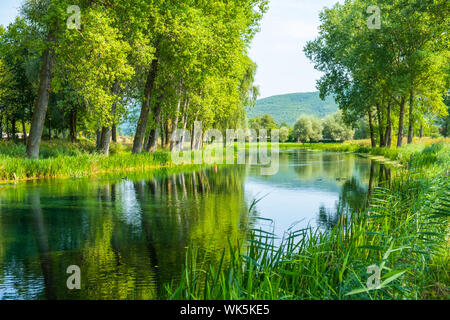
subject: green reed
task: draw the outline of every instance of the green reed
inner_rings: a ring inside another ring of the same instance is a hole
[[[363,212],[355,212],[343,215],[335,227],[325,231],[305,229],[289,233],[277,247],[274,234],[263,230],[250,229],[249,241],[239,244],[231,244],[224,250],[219,264],[210,262],[194,249],[188,252],[180,281],[167,287],[167,299],[374,299],[450,299],[450,278],[449,221],[450,211],[448,171],[450,160],[448,145],[432,145],[411,153],[407,163],[408,167],[399,171],[390,185],[381,186],[372,193],[368,209]],[[381,269],[381,286],[376,289],[367,289],[367,267],[375,265]],[[408,149],[398,150],[399,154],[410,153]]]
[[[110,156],[104,156],[95,152],[95,144],[89,141],[82,141],[76,144],[73,144],[61,141],[52,141],[50,142],[44,142],[41,149],[39,160],[30,160],[25,157],[25,146],[8,142],[4,142],[0,143],[0,181],[15,181],[25,179],[63,177],[78,177],[91,176],[104,173],[119,173],[131,171],[141,171],[168,166],[170,163],[170,154],[164,151],[160,151],[153,153],[145,153],[137,155],[133,155],[125,146],[113,144],[111,148]]]

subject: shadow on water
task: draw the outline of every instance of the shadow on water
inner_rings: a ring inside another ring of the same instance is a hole
[[[245,168],[222,168],[219,172],[214,168],[185,173],[156,176],[134,180],[117,179],[112,181],[62,180],[38,184],[26,184],[2,191],[0,198],[0,298],[5,299],[156,299],[162,296],[166,284],[178,279],[185,257],[186,248],[190,245],[194,246],[211,260],[220,260],[220,248],[225,248],[229,239],[235,242],[243,239],[248,217],[246,203],[243,194],[243,184],[245,177]],[[66,281],[69,276],[66,271],[70,265],[78,265],[81,270],[82,290],[67,290]]]
[[[357,179],[353,177],[345,182],[342,188],[340,196],[333,209],[328,209],[322,205],[319,210],[318,217],[318,225],[323,229],[330,230],[332,229],[341,222],[348,222],[353,214],[359,214],[365,211],[368,205],[368,200],[372,193],[375,186],[385,187],[389,187],[392,181],[392,169],[382,164],[371,161],[370,168],[369,182],[367,187],[361,184]]]
[[[218,263],[229,241],[233,243],[245,240],[247,227],[258,223],[258,217],[269,218],[283,228],[311,214],[315,221],[313,225],[328,229],[346,212],[363,210],[365,200],[374,186],[391,178],[390,169],[353,156],[297,151],[280,153],[280,170],[275,176],[260,177],[258,168],[244,165],[193,169],[184,173],[161,173],[125,178],[57,180],[17,185],[0,190],[0,299],[156,299],[164,297],[165,286],[179,279],[184,262],[186,249],[191,246],[205,259]],[[65,271],[73,264],[81,268],[81,290],[69,290],[65,284],[69,276]],[[268,194],[249,215],[249,207],[257,194]]]

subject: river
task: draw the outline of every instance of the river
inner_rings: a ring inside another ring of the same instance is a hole
[[[177,173],[163,171],[119,177],[105,177],[93,179],[55,179],[0,187],[0,299],[156,299],[164,297],[165,286],[179,278],[188,248],[195,249],[203,256],[219,260],[221,249],[246,237],[249,228],[271,230],[280,238],[288,231],[309,227],[325,230],[334,226],[340,218],[352,212],[361,212],[365,208],[368,194],[380,181],[390,178],[391,170],[380,164],[357,155],[299,150],[288,150],[280,152],[280,169],[274,176],[261,176],[258,166],[243,165],[211,167]],[[68,290],[66,283],[68,277],[67,268],[72,265],[79,266],[81,273],[81,290]],[[250,204],[259,199],[254,207]]]

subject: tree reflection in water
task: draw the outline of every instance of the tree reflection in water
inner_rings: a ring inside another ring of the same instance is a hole
[[[373,188],[382,181],[390,181],[390,169],[347,155],[295,151],[280,153],[280,170],[275,176],[259,176],[259,166],[226,166],[218,168],[195,169],[182,173],[171,171],[155,174],[136,174],[118,178],[53,180],[45,182],[20,184],[2,189],[0,193],[0,299],[156,299],[164,296],[165,285],[178,280],[185,260],[186,247],[190,247],[199,253],[199,262],[204,260],[219,263],[223,250],[231,243],[243,242],[246,237],[247,226],[255,221],[255,216],[271,215],[276,224],[285,219],[289,224],[308,212],[314,216],[319,211],[317,222],[320,227],[329,228],[336,224],[340,217],[352,211],[359,212],[364,210],[365,200]],[[71,265],[78,265],[81,270],[82,289],[70,291],[66,288],[67,268]],[[249,192],[252,186],[258,191],[268,189],[277,192],[258,203],[255,215],[249,213],[249,205],[254,199]],[[320,205],[317,200],[338,198],[335,208]],[[262,206],[267,199],[272,207]]]
[[[368,187],[366,187],[362,184],[354,177],[346,181],[342,187],[339,199],[336,203],[334,209],[327,208],[323,205],[320,206],[317,220],[319,227],[326,230],[330,230],[341,222],[347,223],[353,214],[361,214],[367,207],[369,198],[375,186],[385,187],[390,186],[392,179],[392,169],[383,164],[381,164],[371,161]]]

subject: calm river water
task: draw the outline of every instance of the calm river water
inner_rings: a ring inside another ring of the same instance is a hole
[[[364,209],[369,190],[390,174],[390,170],[381,165],[356,155],[293,150],[280,152],[280,171],[275,176],[260,176],[257,166],[234,166],[210,168],[174,174],[162,172],[140,176],[111,178],[51,180],[0,187],[0,299],[156,299],[164,296],[165,286],[179,277],[187,248],[191,247],[220,260],[220,249],[244,237],[249,227],[273,230],[281,238],[285,231],[308,227],[327,229],[337,223],[340,215]],[[66,271],[70,265],[80,266],[82,290],[67,290],[66,281],[69,276]],[[261,199],[253,210],[249,211],[252,201]]]

